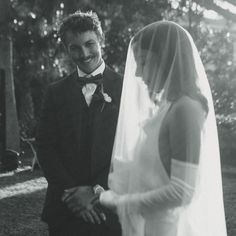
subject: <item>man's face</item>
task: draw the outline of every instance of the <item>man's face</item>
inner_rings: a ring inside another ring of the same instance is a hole
[[[69,54],[76,65],[84,72],[88,74],[89,73],[93,72],[102,63],[102,59],[101,46],[100,41],[97,35],[94,31],[88,31],[81,33],[75,33],[70,31],[66,33],[65,44]]]

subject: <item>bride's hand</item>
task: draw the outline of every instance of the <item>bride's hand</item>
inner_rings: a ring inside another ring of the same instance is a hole
[[[100,198],[99,198],[101,205],[102,205],[107,208],[113,211],[114,212],[118,211],[117,210],[117,204],[119,196],[119,195],[114,192],[115,191],[109,190],[107,191],[105,191],[100,194]]]

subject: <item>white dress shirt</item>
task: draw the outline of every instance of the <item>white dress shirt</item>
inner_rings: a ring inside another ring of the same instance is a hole
[[[94,83],[88,83],[82,87],[82,92],[85,98],[87,105],[89,106],[91,102],[92,98],[93,95],[97,87],[98,86]],[[80,70],[78,66],[77,65],[78,76],[81,77],[85,77],[89,78],[89,77],[98,75],[99,74],[103,74],[103,73],[105,69],[105,63],[102,59],[102,62],[100,66],[95,70],[92,73],[88,74],[87,74]]]

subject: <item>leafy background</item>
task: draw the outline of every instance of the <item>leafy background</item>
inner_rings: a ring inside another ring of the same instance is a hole
[[[236,149],[234,144],[236,140],[236,80],[235,76],[236,72],[233,55],[233,37],[227,28],[219,30],[215,30],[211,28],[204,23],[203,14],[204,9],[197,7],[192,1],[182,0],[177,1],[155,0],[98,0],[100,1],[90,0],[11,0],[11,23],[14,51],[14,74],[16,93],[17,108],[20,125],[21,136],[30,137],[35,136],[35,130],[40,114],[42,99],[45,89],[49,83],[59,79],[72,70],[73,64],[67,56],[64,51],[57,34],[57,30],[61,20],[64,16],[77,10],[95,10],[101,20],[106,37],[104,52],[104,58],[106,62],[116,70],[122,73],[124,70],[124,64],[129,41],[133,34],[145,25],[154,21],[165,19],[182,23],[192,35],[198,48],[208,75],[213,94],[219,132],[222,163],[236,163],[235,158]]]

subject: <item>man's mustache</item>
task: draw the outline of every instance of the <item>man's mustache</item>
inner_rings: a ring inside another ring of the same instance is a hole
[[[89,56],[87,57],[79,58],[78,61],[83,62],[88,60],[93,59],[93,56]]]

